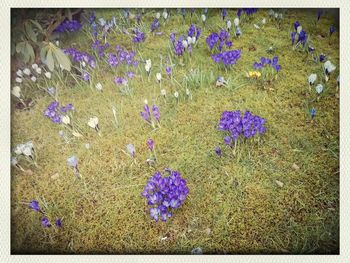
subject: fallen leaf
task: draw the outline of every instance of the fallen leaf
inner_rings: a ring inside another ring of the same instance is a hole
[[[278,180],[275,180],[276,184],[280,187],[283,187],[284,185],[285,184]]]
[[[300,169],[298,165],[294,163],[293,162],[292,169],[293,169],[297,171]]]

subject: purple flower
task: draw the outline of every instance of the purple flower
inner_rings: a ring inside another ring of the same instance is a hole
[[[324,12],[320,9],[319,9],[317,13],[317,20],[318,22],[320,18],[322,13]]]
[[[122,77],[115,77],[114,80],[115,83],[119,85],[126,85],[128,82],[128,80]]]
[[[241,14],[243,10],[240,8],[239,10],[238,8],[237,15],[239,19],[241,16]]]
[[[159,108],[155,105],[153,105],[152,108],[153,115],[155,119],[159,122],[160,117]]]
[[[294,30],[291,34],[292,44],[293,45],[294,45],[296,33]]]
[[[316,115],[316,110],[314,107],[310,109],[310,115],[312,119],[314,119]]]
[[[227,145],[231,145],[232,141],[232,138],[229,136],[225,136],[224,139],[225,144]]]
[[[135,36],[133,38],[133,42],[135,43],[139,43],[144,41],[145,39],[145,34],[142,32],[138,30],[135,30]]]
[[[315,51],[315,48],[313,46],[309,45],[308,47],[308,51],[311,52]]]
[[[298,41],[297,40],[298,44],[300,41],[305,47],[305,44],[307,40],[307,35],[305,31],[303,30],[301,30],[300,34],[299,32]]]
[[[169,77],[170,76],[172,72],[172,68],[170,67],[166,67],[166,73]]]
[[[334,26],[330,26],[329,32],[330,30],[330,37],[335,31],[335,30]]]
[[[56,218],[55,225],[58,227],[62,227],[61,219],[59,217],[57,220]]]
[[[82,77],[84,81],[89,81],[90,80],[90,76],[88,72],[87,71],[83,71],[82,73]]]
[[[150,110],[148,105],[146,103],[144,106],[144,111],[140,112],[141,117],[147,122],[150,122],[150,115],[151,117],[150,112]]]
[[[41,223],[44,228],[46,228],[51,227],[51,223],[50,223],[48,218],[47,217],[43,217],[41,220]]]
[[[156,221],[158,221],[158,217],[160,213],[160,212],[159,208],[150,208],[150,214],[151,218],[155,220]]]
[[[223,8],[221,13],[222,15],[223,21],[227,15],[227,9],[225,8]]]
[[[41,211],[40,210],[39,204],[37,200],[32,200],[29,204],[29,208],[37,212]]]
[[[215,54],[211,56],[213,60],[217,63],[223,62],[221,63],[223,63],[225,67],[230,66],[234,64],[236,64],[237,60],[239,59],[241,55],[241,51],[239,50],[230,50],[221,53]]]
[[[299,21],[297,21],[294,23],[294,27],[296,31],[297,29],[300,25]]]
[[[135,146],[133,144],[129,144],[126,146],[127,150],[132,157],[134,158],[136,153]]]
[[[159,28],[160,26],[159,20],[157,18],[155,19],[154,20],[151,25],[151,30],[152,32]]]
[[[176,34],[172,32],[170,35],[170,40],[173,44],[174,43],[176,39],[175,35]]]
[[[129,78],[133,78],[135,75],[135,73],[131,71],[127,71],[129,72],[126,72],[127,77]]]
[[[154,147],[154,142],[151,138],[147,140],[147,144],[150,150],[153,151]]]
[[[72,32],[80,30],[82,26],[80,22],[76,20],[65,20],[57,27],[56,28],[54,31],[55,32],[61,33],[66,31],[68,32]]]
[[[323,62],[325,60],[326,56],[327,55],[321,54],[320,53],[319,60],[321,62]]]
[[[220,147],[216,147],[215,150],[215,154],[216,152],[217,156],[221,157],[222,153],[221,148]]]
[[[219,40],[220,38],[218,34],[214,32],[215,33],[210,34],[206,39],[206,42],[210,49],[211,51],[213,48]]]

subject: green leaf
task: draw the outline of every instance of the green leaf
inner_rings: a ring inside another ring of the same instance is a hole
[[[41,31],[43,31],[43,29],[40,24],[36,21],[34,20],[30,20],[31,23],[37,28]]]
[[[29,56],[28,61],[30,60],[32,63],[35,59],[35,55],[34,50],[32,46],[29,42],[26,42],[25,47],[25,52],[28,56],[28,58]]]
[[[46,61],[46,57],[48,52],[49,47],[48,45],[44,45],[44,47],[43,45],[40,51],[40,57],[42,62],[44,63]]]
[[[24,23],[26,34],[30,40],[32,40],[35,44],[37,41],[37,36],[33,29],[32,24],[27,21]]]
[[[25,42],[23,41],[18,43],[17,42],[16,49],[17,54],[18,53],[22,52],[22,50],[23,50],[25,46]]]
[[[47,66],[48,66],[49,70],[52,71],[54,70],[54,62],[53,53],[51,48],[49,48],[47,54],[45,61]]]
[[[71,64],[70,60],[66,54],[60,49],[59,48],[55,48],[53,51],[53,53],[55,56],[59,65],[62,65],[63,69],[70,71],[71,69]]]

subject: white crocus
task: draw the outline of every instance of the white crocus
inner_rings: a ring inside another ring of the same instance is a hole
[[[23,73],[29,76],[31,73],[30,69],[29,68],[25,68],[23,71]]]
[[[33,71],[34,69],[35,71],[38,67],[38,65],[36,64],[32,64]]]
[[[336,66],[333,64],[332,64],[329,60],[324,63],[324,68],[326,73],[329,74],[336,69]]]
[[[158,11],[156,14],[156,18],[159,19],[161,15]]]
[[[207,21],[206,20],[206,15],[204,14],[203,13],[201,17],[203,22]]]
[[[266,23],[266,18],[263,18],[261,22],[264,26]]]
[[[232,25],[231,21],[229,20],[227,20],[226,25],[228,30],[230,30]]]
[[[67,115],[66,115],[62,117],[62,123],[63,123],[67,125],[71,124],[70,123],[70,117]]]
[[[14,80],[18,83],[22,83],[23,79],[22,81],[22,78],[18,77]]]
[[[163,13],[163,18],[166,20],[168,18],[168,14],[165,10]]]
[[[234,20],[234,24],[236,28],[237,27],[239,26],[239,22],[240,22],[238,17],[237,16]]]
[[[23,71],[19,69],[19,71],[18,69],[16,73],[18,77],[23,77]]]
[[[192,44],[192,37],[188,36],[187,39],[188,44]]]
[[[88,124],[88,126],[94,129],[98,130],[98,123],[99,121],[97,117],[96,116],[91,118],[90,118],[87,124]]]
[[[37,75],[38,74],[41,74],[42,72],[42,70],[39,66],[36,70]]]
[[[103,88],[101,83],[100,82],[96,84],[95,87],[98,91],[102,91]]]
[[[85,61],[82,61],[81,63],[82,67],[86,67],[86,65]]]
[[[190,91],[187,87],[186,89],[186,95],[189,96],[190,95]]]
[[[144,104],[148,104],[148,100],[146,98],[144,101]]]
[[[161,95],[165,97],[166,95],[166,90],[164,89],[161,90]]]
[[[26,156],[33,156],[32,149],[32,148],[26,145],[25,146],[22,153]]]
[[[188,46],[188,44],[186,40],[184,40],[183,39],[182,44],[184,47],[185,48],[189,47]]]
[[[152,64],[151,59],[147,59],[149,60],[146,60],[146,65],[149,65],[151,68]]]
[[[16,157],[11,157],[11,165],[13,166],[17,166],[18,162]]]
[[[318,84],[315,88],[317,93],[319,94],[322,93],[323,89],[323,85],[322,84]]]
[[[46,77],[46,78],[51,79],[51,72],[47,72],[44,74]]]
[[[157,80],[160,82],[162,77],[161,74],[162,73],[157,73],[156,76]]]
[[[174,94],[175,98],[178,98],[179,96],[179,95],[178,91],[175,91]]]
[[[297,27],[297,32],[299,35],[302,30],[302,26],[301,25]]]
[[[260,29],[260,27],[256,24],[254,24],[254,26],[256,29]]]
[[[11,93],[15,96],[15,97],[20,98],[21,94],[20,95],[21,91],[21,88],[18,86],[14,86],[12,89]]]
[[[313,85],[317,78],[317,74],[313,74],[315,73],[311,74],[308,78],[308,81],[310,85]]]
[[[33,82],[36,82],[37,78],[34,76],[32,76],[31,79]]]
[[[148,72],[149,74],[149,72],[151,68],[152,67],[148,64],[146,64],[145,67],[146,72]]]
[[[192,38],[192,44],[195,44],[196,40],[196,37],[194,35]]]
[[[57,39],[55,43],[57,47],[58,46],[59,46],[60,43]]]

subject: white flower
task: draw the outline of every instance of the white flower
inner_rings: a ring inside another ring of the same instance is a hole
[[[96,129],[96,128],[98,125],[98,121],[99,121],[97,117],[94,117],[90,118],[87,124],[88,124],[88,126],[94,129]]]
[[[310,85],[313,85],[317,78],[317,74],[312,74],[308,77],[308,81]]]
[[[22,83],[23,80],[21,80],[23,79],[18,77],[14,80],[18,83]]]
[[[25,145],[24,144],[20,144],[16,146],[14,150],[14,152],[18,155],[22,154],[25,147]]]
[[[88,143],[86,143],[85,146],[86,149],[90,149],[91,147],[92,146]]]
[[[132,157],[134,157],[136,152],[135,149],[134,145],[133,144],[129,144],[126,146],[127,150]]]
[[[35,71],[38,67],[38,65],[36,64],[32,64],[33,71],[34,69]]]
[[[18,77],[23,77],[23,71],[19,69],[16,73]]]
[[[97,83],[95,86],[95,88],[99,91],[103,90],[101,89],[103,88],[101,83]]]
[[[24,148],[22,153],[27,156],[32,156],[33,155],[32,152],[32,148],[26,145]]]
[[[55,43],[57,47],[58,46],[59,46],[60,43],[57,39]]]
[[[302,30],[302,26],[301,25],[297,27],[297,32],[299,35]]]
[[[195,44],[196,40],[196,37],[194,35],[192,38],[192,44]]]
[[[174,94],[175,98],[178,98],[179,96],[179,95],[178,91],[175,91]]]
[[[318,84],[315,88],[317,93],[320,94],[323,90],[323,85],[322,84]]]
[[[168,16],[168,14],[165,10],[163,13],[163,18],[166,20]]]
[[[256,29],[260,29],[260,27],[258,25],[254,24],[254,26]]]
[[[278,13],[275,13],[274,15],[277,20],[278,17]]]
[[[148,100],[146,98],[144,101],[144,104],[148,104]]]
[[[204,14],[203,13],[201,17],[203,22],[207,21],[206,20],[206,15]]]
[[[230,20],[227,20],[226,25],[228,30],[231,28],[232,24]]]
[[[74,156],[69,157],[67,160],[67,165],[71,167],[77,167],[78,163],[78,159],[77,157],[73,155]]]
[[[50,72],[46,72],[44,75],[49,79],[51,79],[51,73]]]
[[[328,74],[335,70],[336,68],[337,67],[333,64],[329,61],[329,60],[324,63],[324,68],[327,74]]]
[[[146,60],[146,65],[149,65],[151,68],[152,64],[151,59],[147,59],[149,60]]]
[[[192,42],[192,37],[188,36],[187,39],[188,44],[191,44]]]
[[[182,44],[184,47],[185,48],[189,47],[188,46],[188,44],[186,40],[182,40]]]
[[[272,16],[274,15],[274,12],[271,8],[268,13],[271,17]]]
[[[158,11],[156,14],[156,18],[159,19],[161,15]]]
[[[99,18],[98,20],[100,25],[103,27],[105,27],[103,26],[107,23],[106,22],[103,18]]]
[[[157,73],[156,76],[157,80],[160,81],[161,81],[162,75],[161,77],[161,73]]]
[[[190,95],[190,91],[187,87],[186,89],[186,95],[189,96]]]
[[[149,72],[151,68],[152,67],[148,64],[146,64],[145,67],[146,72]]]
[[[266,24],[266,18],[263,18],[261,22],[263,25]]]
[[[21,89],[19,86],[14,86],[12,89],[11,93],[15,96],[15,97],[20,98],[21,94],[20,95]]]
[[[23,71],[23,73],[29,76],[31,73],[30,69],[29,68],[25,68]]]
[[[162,96],[166,96],[166,90],[165,89],[161,89],[161,94]]]
[[[36,70],[37,74],[41,74],[42,72],[42,70],[39,66]]]
[[[234,20],[234,24],[236,28],[237,27],[239,26],[239,22],[240,22],[238,17],[237,16]]]
[[[63,116],[61,120],[62,120],[63,123],[67,125],[70,124],[70,117],[68,115],[64,115],[66,116]]]
[[[82,67],[86,67],[86,65],[85,61],[82,61],[81,63]]]
[[[33,82],[36,82],[37,78],[34,76],[32,76],[31,79]]]

